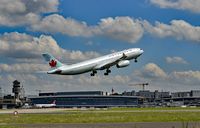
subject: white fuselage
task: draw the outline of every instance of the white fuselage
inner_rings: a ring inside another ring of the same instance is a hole
[[[54,107],[57,105],[55,104],[35,104],[35,107],[41,108],[45,108]]]
[[[102,66],[102,65],[106,64],[111,66],[109,68],[112,66],[116,65],[115,61],[122,60],[126,60],[137,59],[143,52],[143,50],[139,48],[132,48],[130,49],[125,50],[118,52],[117,52],[103,56],[93,59],[89,60],[74,64],[70,65],[65,65],[55,69],[48,72],[50,74],[70,75],[82,74],[82,73],[99,70],[103,70],[106,68]],[[122,57],[125,56],[124,58]],[[109,63],[110,61],[110,65]]]

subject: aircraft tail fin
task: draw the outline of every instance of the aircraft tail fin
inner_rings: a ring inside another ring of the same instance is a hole
[[[50,54],[49,53],[46,53],[42,54],[42,55],[47,62],[48,62],[50,67],[53,68],[57,68],[62,66],[65,64],[63,64]]]

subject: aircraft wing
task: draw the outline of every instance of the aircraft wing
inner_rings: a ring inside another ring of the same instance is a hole
[[[105,61],[105,62],[100,64],[95,67],[95,69],[98,69],[103,70],[107,68],[109,68],[114,65],[115,65],[120,61],[126,58],[127,56],[123,53],[122,57],[117,58]]]

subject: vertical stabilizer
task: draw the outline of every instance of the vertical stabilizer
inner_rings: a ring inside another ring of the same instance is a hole
[[[45,59],[49,64],[50,67],[53,68],[57,68],[62,66],[65,64],[63,64],[50,54],[48,53],[44,53],[46,54],[42,54]]]

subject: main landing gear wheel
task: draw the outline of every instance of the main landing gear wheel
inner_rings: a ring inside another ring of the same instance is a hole
[[[109,75],[110,72],[111,74],[111,70],[107,69],[105,73],[103,74],[105,75]]]
[[[107,71],[105,74],[104,72],[104,75],[108,75]]]
[[[111,70],[107,69],[106,71],[107,73],[111,73]]]
[[[96,71],[91,71],[93,72],[89,75],[94,76],[96,76],[94,75],[98,72]]]

